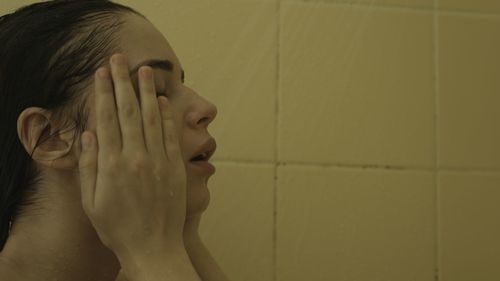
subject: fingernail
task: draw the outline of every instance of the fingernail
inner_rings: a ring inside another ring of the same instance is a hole
[[[167,109],[168,107],[168,101],[166,97],[162,96],[160,96],[159,99],[160,104],[163,109]]]
[[[145,67],[141,67],[140,71],[144,79],[145,77],[147,80],[151,80],[152,76],[152,71],[150,67],[144,66]]]
[[[112,57],[112,61],[118,65],[125,65],[126,63],[126,59],[124,55],[118,54],[119,55],[115,55]]]
[[[100,78],[105,79],[109,79],[110,75],[109,77],[109,73],[107,69],[106,68],[102,68],[98,70],[98,74]]]

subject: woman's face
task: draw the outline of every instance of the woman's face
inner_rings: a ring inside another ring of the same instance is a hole
[[[174,68],[170,71],[153,67],[156,89],[158,93],[164,93],[171,103],[180,143],[181,152],[185,163],[187,178],[187,217],[201,213],[208,207],[210,195],[206,185],[211,174],[193,166],[189,161],[205,142],[211,138],[207,127],[214,119],[217,113],[216,106],[199,95],[183,83],[183,69],[176,55],[163,35],[148,21],[134,14],[128,14],[124,16],[125,24],[120,32],[118,44],[123,49],[123,53],[127,56],[130,70],[142,62],[149,60],[169,60]],[[88,126],[89,130],[95,131],[96,125],[94,100],[93,95],[88,99],[90,111]],[[131,76],[132,84],[138,94],[138,78],[137,73]]]

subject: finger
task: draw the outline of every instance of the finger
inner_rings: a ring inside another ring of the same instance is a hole
[[[95,93],[96,115],[96,127],[97,137],[101,150],[105,153],[121,150],[122,143],[121,142],[121,135],[117,116],[112,83],[108,68],[103,67],[96,71],[95,80]]]
[[[141,109],[144,133],[144,138],[147,151],[156,157],[164,154],[162,134],[161,115],[156,94],[153,72],[150,66],[140,68],[139,73],[139,84],[141,104]]]
[[[172,109],[171,111],[171,106],[168,100],[165,96],[158,97],[158,102],[160,106],[162,119],[162,126],[164,150],[166,155],[169,160],[174,161],[181,159],[178,137],[177,136]]]
[[[111,56],[111,67],[114,84],[115,96],[120,127],[122,136],[123,150],[129,150],[140,151],[145,149],[141,116],[138,100],[137,99],[130,78],[128,67],[128,62],[126,56],[119,54]]]
[[[97,146],[93,134],[89,132],[84,132],[82,135],[82,150],[79,161],[79,170],[81,189],[81,198],[83,207],[86,212],[93,210],[94,206],[94,199],[96,183],[97,171]]]

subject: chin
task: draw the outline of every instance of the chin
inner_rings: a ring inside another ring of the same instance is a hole
[[[198,179],[195,181],[188,181],[187,188],[187,208],[186,219],[192,216],[199,216],[208,208],[210,200],[210,192],[207,186],[208,179]]]

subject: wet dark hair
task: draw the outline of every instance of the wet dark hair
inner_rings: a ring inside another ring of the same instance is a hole
[[[40,107],[52,112],[53,120],[60,121],[61,125],[54,129],[47,124],[36,145],[63,131],[73,131],[77,140],[85,128],[88,117],[88,110],[85,105],[87,98],[83,93],[93,82],[93,75],[98,68],[107,64],[108,59],[113,53],[122,51],[118,45],[116,33],[124,23],[123,15],[132,13],[145,18],[142,14],[128,7],[105,0],[57,0],[37,3],[23,7],[10,14],[0,17],[0,179],[0,251],[3,249],[10,232],[10,225],[25,208],[38,202],[35,185],[41,181],[40,173],[32,159],[33,151],[28,153],[20,141],[17,131],[17,119],[24,109],[31,107]]]

